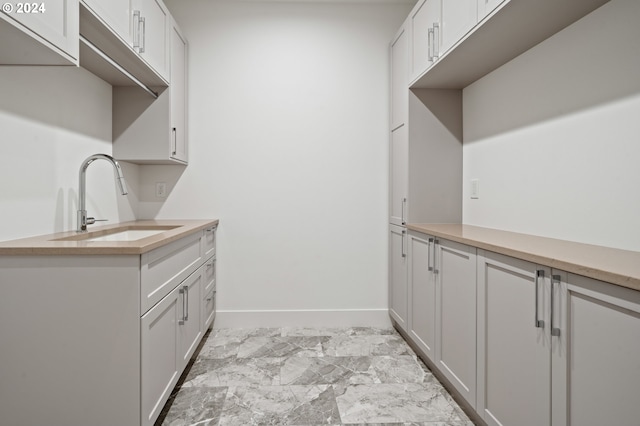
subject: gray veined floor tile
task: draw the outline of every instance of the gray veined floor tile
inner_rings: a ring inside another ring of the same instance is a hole
[[[343,383],[354,384],[369,383],[371,384],[380,382],[373,366],[371,357],[290,357],[283,364],[281,371],[281,385],[303,385],[326,384]]]
[[[210,426],[216,426],[219,424],[220,416],[227,393],[227,387],[204,387],[202,388],[181,389],[176,396],[162,424],[164,426],[185,426],[189,425]]]
[[[268,385],[279,385],[281,368],[286,358],[277,358],[264,357],[262,358],[253,358],[199,359],[194,363],[185,380],[183,387],[216,386]]]
[[[374,356],[370,357],[372,366],[378,378],[380,383],[430,383],[439,384],[431,372],[422,368],[417,358],[412,355],[396,355],[392,356],[387,355],[383,356]]]
[[[285,327],[281,329],[282,332],[282,336],[344,336],[367,335],[392,335],[398,333],[392,328],[382,328],[363,327],[341,328],[305,328]]]
[[[280,336],[280,330],[273,328],[266,328],[262,329],[214,329],[200,351],[199,358],[219,359],[220,358],[235,357],[239,349],[247,339],[257,337],[268,338]]]
[[[333,385],[336,392],[336,399],[341,418],[344,424],[370,423],[439,422],[456,424],[462,421],[452,406],[441,393],[439,388],[428,385],[412,383],[405,384],[349,385]]]
[[[248,337],[238,348],[237,354],[238,358],[273,357],[280,357],[301,356],[306,357],[323,356],[322,347],[322,343],[330,338],[323,336],[275,336],[273,337]]]
[[[330,356],[354,356],[407,355],[416,356],[401,336],[397,335],[356,335],[348,336],[344,335],[336,336],[330,338],[322,344],[325,355]]]
[[[326,425],[341,424],[333,388],[327,385],[320,385],[316,386],[270,386],[248,387],[230,387],[227,396],[220,421],[220,426],[257,425]]]

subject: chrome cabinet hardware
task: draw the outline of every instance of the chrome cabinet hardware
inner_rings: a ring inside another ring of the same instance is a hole
[[[551,306],[551,314],[550,318],[551,326],[550,324],[551,330],[551,335],[560,337],[560,328],[554,326],[554,303],[555,283],[560,284],[561,279],[561,275],[552,275],[551,286],[551,296],[550,300]]]
[[[428,241],[428,267],[428,271],[433,271],[434,268],[431,262],[432,257],[432,245],[434,242],[434,238],[429,238]],[[435,252],[435,247],[433,249]],[[435,260],[435,255],[434,258]]]
[[[534,287],[535,295],[535,320],[534,324],[536,328],[544,328],[544,321],[539,319],[538,315],[539,307],[539,281],[541,277],[544,278],[544,270],[535,270],[535,283]]]

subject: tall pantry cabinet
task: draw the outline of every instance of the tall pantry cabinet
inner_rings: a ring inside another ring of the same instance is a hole
[[[457,223],[461,222],[462,156],[462,90],[430,89],[409,90],[411,39],[411,20],[407,19],[390,45],[391,68],[391,88],[389,168],[389,221],[390,225],[389,242],[389,299],[390,315],[399,327],[407,331],[407,312],[407,235],[405,227],[406,223]]]

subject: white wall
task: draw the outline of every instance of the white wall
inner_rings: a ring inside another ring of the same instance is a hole
[[[168,171],[155,166],[142,166],[140,216],[161,218],[182,217],[215,217],[221,220],[218,236],[218,325],[340,323],[374,321],[387,322],[387,221],[388,43],[410,10],[411,4],[354,3],[199,1],[170,0],[166,2],[189,40],[189,117],[190,141],[189,166]],[[154,181],[167,179],[171,192],[165,202],[158,202],[153,193]]]
[[[83,160],[94,153],[111,153],[111,86],[84,70],[73,67],[30,67],[0,66],[0,121],[2,154],[0,158],[0,241],[75,229],[76,223],[78,172]],[[138,179],[136,166],[123,165],[125,177],[131,188],[131,196],[124,197],[117,193],[112,167],[106,161],[97,161],[87,171],[87,209],[91,216],[117,222],[134,219],[137,202],[135,193]]]
[[[636,0],[613,0],[568,28],[468,87],[464,91],[464,223],[632,250],[640,250],[640,77],[640,3]],[[470,179],[480,179],[480,199],[470,200]]]

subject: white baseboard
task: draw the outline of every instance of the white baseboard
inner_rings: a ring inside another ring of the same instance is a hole
[[[254,311],[244,310],[240,311],[224,310],[217,310],[213,328],[243,328],[306,327],[364,327],[387,328],[391,327],[391,323],[387,309],[375,309],[363,310],[356,309],[352,310],[284,310]]]

